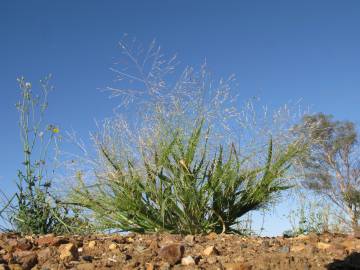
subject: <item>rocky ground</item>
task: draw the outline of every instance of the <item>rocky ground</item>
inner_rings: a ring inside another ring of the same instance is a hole
[[[345,235],[324,234],[320,235],[313,234],[291,238],[275,237],[277,238],[246,237],[231,235],[222,235],[210,234],[205,236],[151,235],[139,235],[135,234],[121,235],[64,236],[47,235],[42,237],[30,236],[22,238],[16,234],[0,234],[0,269],[34,269],[77,269],[81,270],[102,269],[143,269],[147,270],[158,269],[223,269],[227,270],[264,269],[289,269],[293,270],[316,269],[360,269],[360,239]]]

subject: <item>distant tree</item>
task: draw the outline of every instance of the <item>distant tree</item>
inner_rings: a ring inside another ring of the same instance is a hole
[[[349,224],[354,233],[359,232],[360,204],[360,162],[358,136],[354,123],[347,121],[335,121],[331,115],[321,113],[313,115],[305,115],[300,123],[294,127],[294,134],[304,141],[308,148],[305,155],[301,158],[300,163],[304,177],[303,180],[304,187],[323,195],[338,207],[347,219],[343,221]]]

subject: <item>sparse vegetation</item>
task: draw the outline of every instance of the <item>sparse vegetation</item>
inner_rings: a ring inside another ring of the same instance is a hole
[[[332,216],[330,207],[326,203],[319,201],[309,200],[309,196],[300,196],[297,204],[299,205],[297,209],[291,210],[288,217],[290,221],[292,229],[283,233],[286,235],[290,236],[295,236],[312,233],[316,233],[320,234],[326,232],[334,231],[335,227],[332,223],[331,216]]]
[[[44,125],[44,115],[47,109],[48,104],[47,100],[49,92],[52,90],[50,76],[41,81],[41,89],[38,94],[33,88],[32,84],[28,82],[22,77],[18,79],[21,98],[16,105],[19,115],[19,120],[20,134],[24,157],[23,168],[18,170],[18,179],[16,183],[17,191],[11,198],[6,201],[6,205],[2,211],[2,216],[11,224],[12,229],[23,234],[44,234],[52,232],[59,233],[68,233],[77,230],[83,230],[82,226],[86,224],[77,214],[76,210],[70,208],[66,205],[51,191],[52,183],[53,183],[49,153],[54,153],[54,149],[50,147],[55,147],[59,138],[59,128],[55,125]]]
[[[347,217],[337,215],[343,224],[347,224],[350,229],[354,232],[359,231],[360,207],[360,192],[359,188],[360,174],[360,168],[358,136],[354,123],[346,121],[334,121],[331,115],[319,114],[304,116],[302,122],[294,127],[294,132],[299,139],[304,141],[308,146],[305,154],[300,161],[299,166],[304,176],[302,183],[304,187],[323,197],[344,215],[345,212]]]

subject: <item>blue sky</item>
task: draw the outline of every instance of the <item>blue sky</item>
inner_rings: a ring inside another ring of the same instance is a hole
[[[100,120],[112,114],[112,109],[116,104],[116,100],[108,100],[107,95],[97,90],[110,84],[113,76],[109,69],[119,56],[117,42],[125,32],[146,43],[155,38],[167,53],[178,53],[182,64],[200,65],[205,58],[212,72],[219,76],[236,73],[240,92],[246,96],[258,96],[267,104],[274,106],[301,99],[304,105],[311,106],[312,110],[332,114],[339,119],[345,119],[360,124],[360,1],[313,1],[150,1],[32,1],[2,0],[0,4],[0,119],[1,126],[0,141],[0,186],[10,190],[16,177],[16,171],[22,160],[18,131],[17,114],[14,105],[19,97],[16,81],[17,76],[23,75],[34,83],[51,72],[56,90],[51,94],[48,118],[64,130],[74,129],[84,138],[88,137],[88,132],[95,129],[94,119]],[[276,217],[269,221],[269,233],[280,233],[287,225],[272,225]]]

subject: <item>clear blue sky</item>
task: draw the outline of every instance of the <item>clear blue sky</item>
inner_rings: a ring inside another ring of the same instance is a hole
[[[0,183],[3,188],[9,188],[16,177],[16,170],[22,160],[18,131],[17,114],[14,105],[19,97],[16,81],[17,76],[23,75],[34,82],[49,73],[53,73],[56,90],[50,97],[49,118],[64,130],[73,128],[86,138],[89,130],[94,130],[94,119],[101,119],[110,115],[116,101],[109,101],[106,95],[96,89],[109,85],[113,76],[108,69],[120,54],[116,46],[123,33],[130,33],[146,44],[155,37],[167,53],[178,53],[182,64],[199,64],[206,58],[211,70],[219,76],[225,76],[233,72],[237,75],[240,90],[248,96],[259,95],[264,102],[276,106],[291,100],[303,99],[303,104],[311,106],[312,110],[333,114],[340,119],[347,119],[360,124],[360,1],[328,1],[190,1],[186,0],[172,1],[129,1],[31,1],[1,0],[0,5],[0,119],[1,126],[0,141]],[[281,232],[283,227],[276,224],[269,229],[274,233]]]

